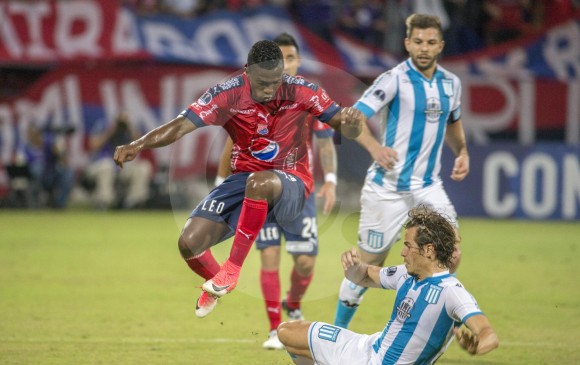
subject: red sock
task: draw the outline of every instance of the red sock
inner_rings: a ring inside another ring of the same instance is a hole
[[[305,276],[300,275],[294,268],[291,274],[291,284],[290,289],[287,296],[287,304],[288,308],[293,309],[299,309],[301,300],[309,285],[312,279],[313,275]]]
[[[211,279],[220,270],[220,266],[211,253],[210,249],[208,249],[201,254],[187,259],[184,259],[190,268],[190,269],[203,278],[207,280]]]
[[[281,322],[281,308],[280,297],[281,293],[279,277],[279,271],[268,271],[260,270],[260,281],[266,309],[270,324],[270,330],[276,329]]]
[[[245,198],[243,204],[234,239],[232,247],[230,252],[229,261],[236,266],[241,267],[250,250],[250,249],[265,221],[268,210],[268,204],[266,200],[254,200],[249,198]]]

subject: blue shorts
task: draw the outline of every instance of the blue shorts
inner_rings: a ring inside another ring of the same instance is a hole
[[[274,222],[264,224],[256,240],[256,248],[261,250],[268,247],[277,246],[281,246],[282,235],[284,235],[287,252],[294,255],[301,254],[316,256],[318,252],[317,225],[315,199],[314,194],[311,194],[305,204],[304,208],[297,218],[283,227]]]
[[[221,242],[233,236],[237,227],[245,195],[246,181],[248,177],[251,173],[238,173],[229,176],[223,183],[213,189],[197,206],[190,215],[190,217],[201,217],[215,222],[226,223],[230,229],[218,242]],[[306,201],[304,183],[300,179],[293,175],[277,170],[272,170],[279,177],[282,182],[282,193],[278,200],[274,204],[273,208],[269,209],[266,222],[275,222],[283,226],[293,222],[303,209]]]

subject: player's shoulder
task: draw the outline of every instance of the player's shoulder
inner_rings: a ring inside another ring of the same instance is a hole
[[[458,81],[459,81],[459,77],[457,75],[450,71],[445,68],[439,64],[437,66],[437,71],[442,73],[440,74],[442,74],[444,78],[451,79]]]
[[[206,105],[210,103],[212,99],[222,94],[229,92],[235,92],[242,89],[246,82],[244,77],[240,74],[233,77],[210,88],[199,98],[198,103],[201,105]]]
[[[453,294],[457,296],[461,296],[466,294],[469,295],[469,293],[463,284],[458,280],[456,276],[450,275],[443,280],[442,280],[439,286],[443,287],[448,294]]]
[[[394,79],[399,79],[402,77],[406,77],[406,74],[409,69],[408,63],[407,65],[406,62],[403,62],[380,74],[375,80],[375,84],[390,83]]]
[[[283,74],[282,79],[282,83],[288,87],[297,88],[306,88],[310,89],[314,91],[318,91],[319,87],[318,85],[314,83],[309,81],[302,76],[299,75],[293,76],[287,74]]]

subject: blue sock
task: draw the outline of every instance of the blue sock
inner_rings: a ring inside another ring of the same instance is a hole
[[[338,326],[346,329],[348,326],[358,307],[358,305],[352,306],[348,306],[340,300],[338,300],[337,306],[334,323],[335,326]]]

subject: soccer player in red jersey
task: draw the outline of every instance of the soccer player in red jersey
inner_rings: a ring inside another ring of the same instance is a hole
[[[293,221],[282,227],[275,222],[265,222],[254,244],[260,252],[261,267],[260,272],[260,284],[270,327],[268,338],[262,345],[264,349],[284,349],[284,345],[278,339],[276,330],[282,321],[282,310],[285,310],[290,320],[304,319],[301,309],[301,301],[312,280],[318,251],[318,229],[315,196],[324,199],[323,213],[328,215],[334,206],[336,197],[336,151],[333,139],[333,129],[312,115],[305,113],[306,126],[311,131],[306,136],[309,156],[313,160],[313,136],[316,136],[321,168],[324,174],[325,181],[316,194],[312,193],[307,200],[303,211]],[[284,72],[291,76],[296,76],[301,63],[298,43],[289,33],[282,33],[273,40],[281,49],[284,59]],[[231,159],[233,143],[229,137],[225,145],[217,172],[216,185],[220,185],[237,167],[236,160]],[[290,287],[281,302],[281,287],[279,270],[281,258],[281,246],[284,238],[286,251],[293,256],[293,265],[290,275]]]
[[[264,40],[254,44],[249,52],[245,72],[209,89],[177,117],[130,143],[116,148],[113,160],[120,166],[134,159],[141,150],[166,146],[198,128],[211,125],[220,126],[226,130],[237,147],[232,157],[236,161],[237,171],[222,184],[211,191],[192,212],[181,233],[178,244],[182,256],[193,271],[207,280],[203,285],[203,291],[196,304],[196,315],[203,317],[213,310],[219,298],[235,288],[244,261],[261,228],[268,216],[282,225],[293,220],[301,211],[313,187],[306,142],[310,129],[305,126],[305,112],[328,124],[347,138],[356,138],[362,130],[361,112],[353,108],[340,108],[323,89],[301,77],[294,77],[283,73],[284,66],[282,53],[276,42]],[[234,239],[228,260],[220,267],[210,251],[211,247],[233,235]]]

